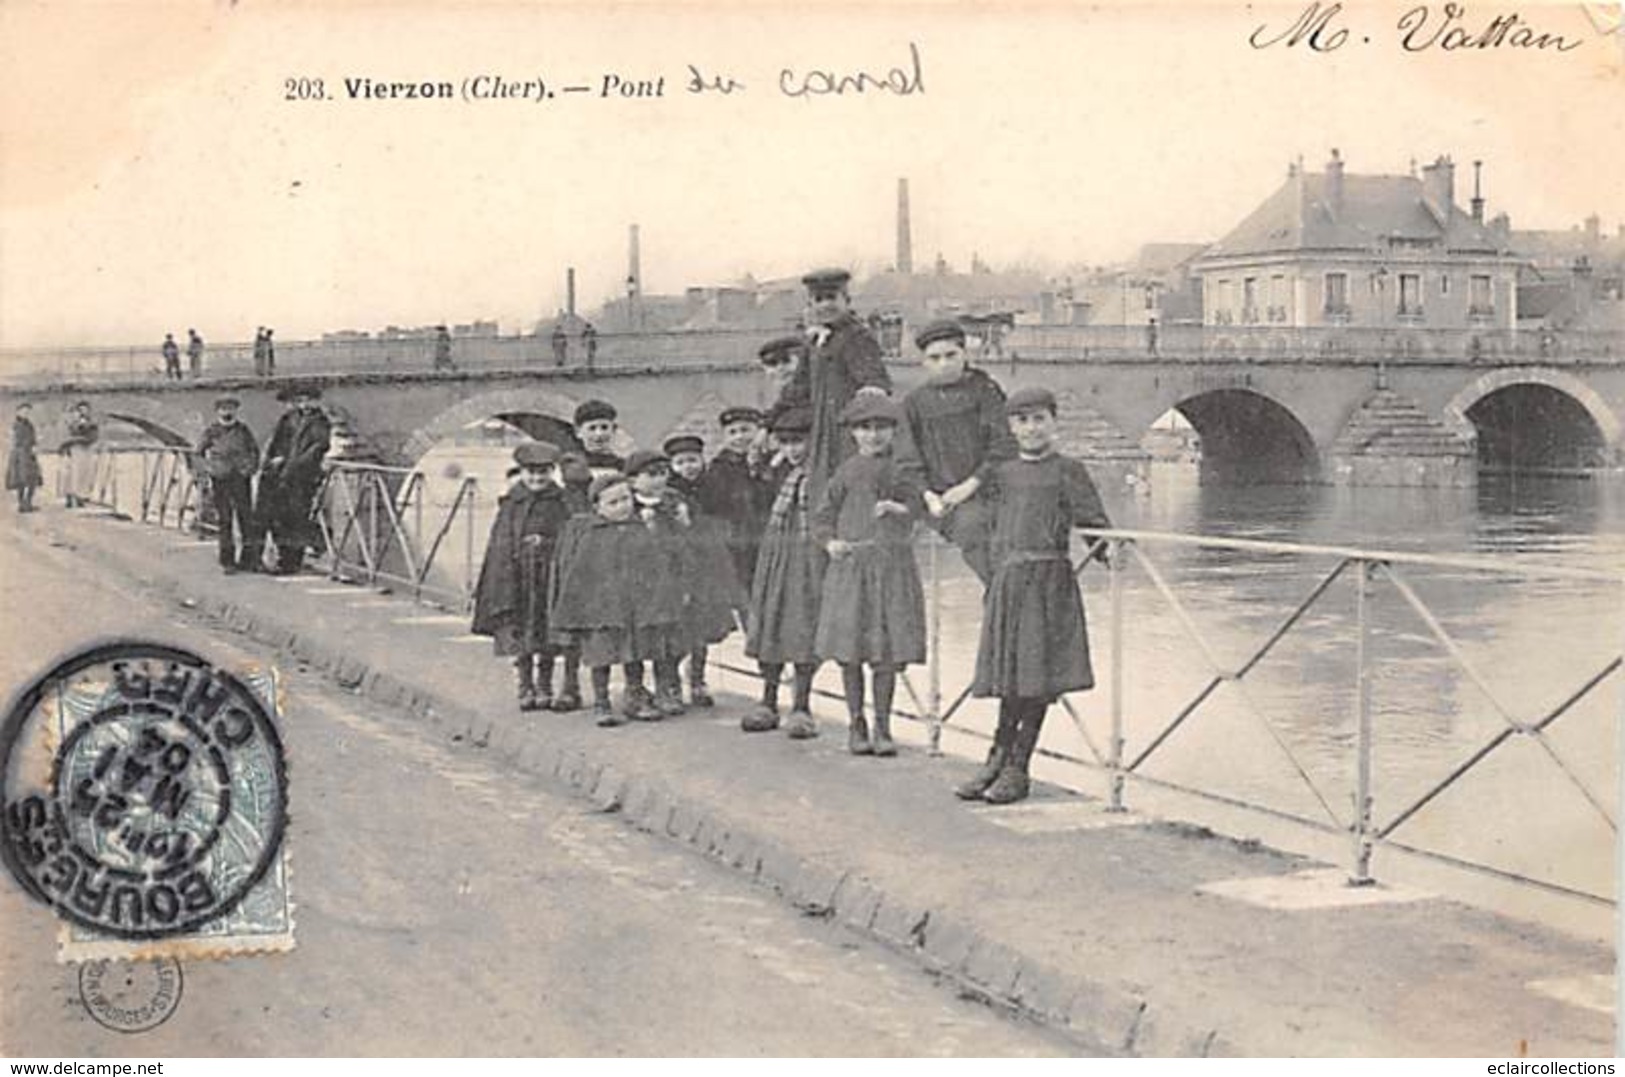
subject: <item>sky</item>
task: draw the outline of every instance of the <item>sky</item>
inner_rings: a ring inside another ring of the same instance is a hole
[[[195,325],[209,341],[246,340],[260,323],[293,340],[336,329],[496,319],[507,332],[525,328],[563,306],[565,266],[576,266],[583,309],[624,293],[628,224],[640,225],[645,291],[790,275],[830,262],[873,271],[891,264],[897,178],[910,178],[916,265],[943,254],[951,264],[1101,264],[1129,258],[1142,242],[1215,240],[1275,189],[1295,156],[1317,171],[1336,146],[1354,173],[1399,173],[1447,152],[1458,162],[1458,202],[1470,197],[1471,160],[1483,159],[1489,212],[1508,211],[1516,227],[1568,228],[1595,211],[1611,234],[1625,217],[1625,35],[1603,36],[1603,5],[1466,3],[1461,26],[1477,30],[1500,12],[1578,43],[1572,50],[1402,48],[1398,20],[1415,4],[1343,3],[1328,28],[1350,31],[1341,48],[1248,44],[1259,26],[1285,31],[1306,7],[1217,3],[1061,4],[621,4],[153,2],[138,4],[0,2],[0,348],[91,343],[141,344]],[[462,81],[479,75],[547,82],[553,101],[350,100],[345,79]],[[789,98],[779,88],[781,74],[912,71],[919,53],[916,92]],[[664,82],[662,97],[600,96],[606,77]],[[689,67],[744,84],[733,95],[687,93]],[[321,79],[328,100],[288,100],[290,79]]]

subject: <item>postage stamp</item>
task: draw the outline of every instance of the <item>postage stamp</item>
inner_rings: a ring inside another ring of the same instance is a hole
[[[276,680],[271,671],[249,671],[241,678],[187,651],[154,642],[109,643],[76,653],[33,682],[13,705],[0,732],[0,854],[24,890],[53,909],[61,921],[58,956],[61,961],[212,957],[290,949],[293,944],[293,916],[283,838],[287,815],[287,765],[277,725]]]

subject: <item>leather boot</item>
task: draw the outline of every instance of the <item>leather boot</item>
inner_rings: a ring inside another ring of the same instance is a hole
[[[517,696],[520,711],[532,711],[538,709],[534,676],[533,655],[522,654],[515,659]]]
[[[869,729],[863,716],[860,714],[850,717],[848,748],[850,754],[857,755],[874,755],[874,748],[869,738]]]
[[[956,787],[954,791],[957,797],[964,800],[979,800],[995,782],[1007,761],[1015,732],[1015,709],[1011,701],[1001,699],[998,722],[993,741],[984,764],[970,779]]]
[[[578,652],[572,650],[562,653],[562,683],[560,691],[553,701],[552,707],[555,712],[569,712],[581,709],[583,700],[580,679],[580,661]]]
[[[878,757],[895,757],[898,753],[898,748],[891,735],[889,723],[889,714],[877,710],[873,717],[873,731],[871,741],[874,755]]]
[[[1029,767],[1032,754],[1036,747],[1047,708],[1047,703],[1024,701],[1008,760],[993,784],[983,795],[983,799],[990,804],[1009,804],[1025,799],[1030,793]]]

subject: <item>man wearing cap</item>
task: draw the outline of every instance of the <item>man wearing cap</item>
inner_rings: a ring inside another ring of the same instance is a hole
[[[165,365],[165,378],[179,380],[182,376],[179,347],[172,333],[166,333],[161,347],[161,351]]]
[[[204,341],[194,328],[189,328],[187,351],[190,375],[195,379],[202,376],[203,369],[203,359],[205,347]]]
[[[476,588],[471,633],[494,637],[496,653],[515,660],[518,706],[525,712],[545,709],[574,710],[580,707],[579,684],[566,684],[555,704],[552,687],[554,659],[559,650],[549,633],[548,602],[551,572],[560,533],[572,514],[559,477],[560,450],[546,442],[525,442],[516,447],[513,458],[520,471],[520,481],[500,499]]]
[[[219,397],[215,403],[216,418],[204,431],[196,447],[196,454],[209,481],[218,525],[218,553],[221,569],[228,575],[253,567],[250,561],[253,538],[253,505],[251,483],[259,462],[259,447],[250,429],[237,418],[239,402],[235,396]],[[240,536],[242,548],[239,554],[237,540]]]
[[[622,472],[626,465],[626,460],[614,451],[613,446],[618,430],[618,413],[614,406],[606,401],[594,399],[579,404],[574,414],[575,433],[583,448],[586,462],[594,477]]]
[[[258,568],[265,536],[269,532],[278,549],[277,573],[294,574],[302,567],[305,548],[313,539],[310,518],[314,499],[322,479],[322,463],[330,447],[331,423],[318,405],[322,390],[314,385],[296,383],[277,392],[278,399],[292,405],[279,419],[267,445],[261,470],[255,517],[254,540],[245,554],[249,565]]]
[[[937,320],[921,329],[914,340],[922,355],[927,381],[906,394],[903,405],[912,452],[905,454],[927,490],[926,500],[935,528],[958,547],[966,562],[985,586],[992,579],[990,510],[986,499],[974,497],[968,482],[990,464],[1014,457],[1016,449],[1005,412],[1005,393],[989,375],[966,364],[966,332],[957,320]]]
[[[853,440],[840,423],[841,412],[861,387],[876,386],[889,391],[891,383],[878,342],[864,324],[853,314],[848,289],[850,273],[841,268],[814,270],[801,278],[808,291],[807,336],[812,346],[807,364],[807,393],[813,415],[808,468],[808,492],[815,506],[831,474],[854,449]],[[785,391],[795,390],[793,382]]]

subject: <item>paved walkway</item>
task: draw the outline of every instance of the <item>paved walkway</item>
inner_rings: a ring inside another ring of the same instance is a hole
[[[836,726],[811,743],[737,731],[744,700],[725,695],[716,711],[599,731],[586,713],[521,715],[512,704],[511,670],[457,618],[319,577],[221,576],[210,545],[129,523],[50,511],[15,523],[74,547],[101,569],[142,580],[158,595],[184,604],[393,708],[432,737],[461,741],[497,765],[564,783],[639,828],[690,844],[777,891],[810,914],[827,915],[887,942],[981,994],[1019,1008],[1094,1047],[1133,1054],[1597,1056],[1612,1053],[1612,954],[1607,948],[1440,899],[1388,889],[1348,890],[1333,868],[1134,815],[1108,816],[1095,801],[1046,787],[1025,806],[966,807],[949,793],[972,765],[907,749],[895,761],[847,757]],[[287,734],[296,764],[300,735]]]

